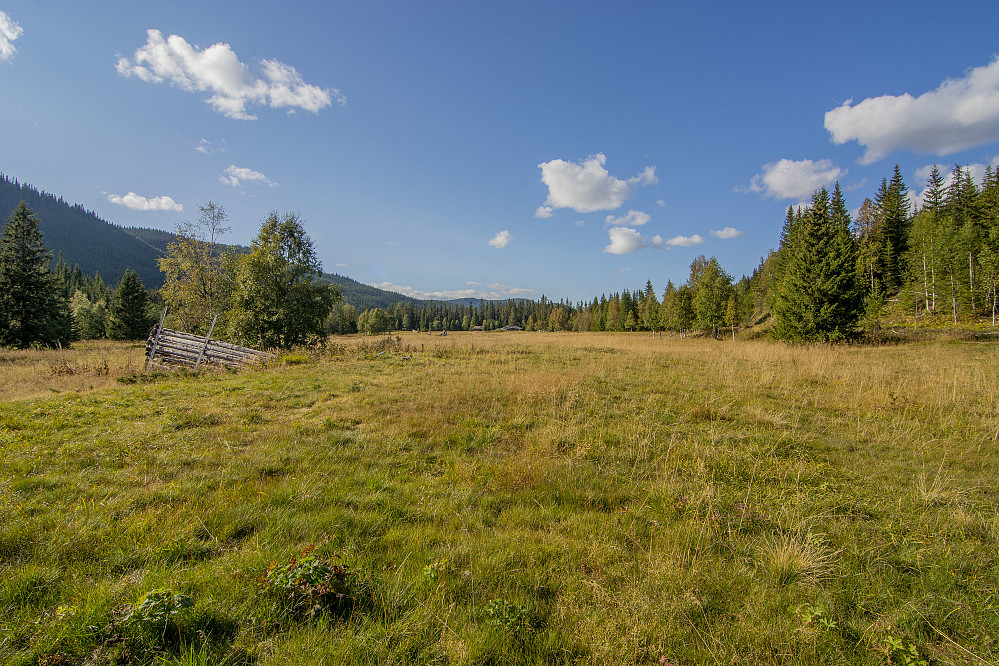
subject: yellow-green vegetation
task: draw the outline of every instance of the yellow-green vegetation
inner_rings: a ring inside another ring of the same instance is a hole
[[[79,393],[116,386],[121,382],[142,372],[145,366],[145,343],[123,343],[104,340],[76,341],[70,350],[36,349],[0,349],[0,396],[7,401],[53,396],[64,393]]]
[[[999,456],[999,347],[963,342],[914,343],[888,347],[790,347],[764,342],[662,339],[628,334],[471,333],[351,339],[256,370],[142,378],[91,391],[0,403],[0,662],[14,664],[397,664],[636,663],[669,664],[986,664],[999,662]]]

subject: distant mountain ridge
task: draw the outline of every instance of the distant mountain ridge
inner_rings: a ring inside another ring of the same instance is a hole
[[[45,245],[55,259],[61,254],[67,265],[79,265],[83,274],[91,276],[98,272],[106,284],[115,286],[127,269],[135,270],[147,289],[157,289],[163,285],[163,276],[156,261],[166,254],[168,244],[178,238],[173,232],[141,227],[121,227],[101,218],[78,204],[70,204],[59,197],[0,173],[0,227],[22,200],[39,220]],[[378,307],[387,309],[398,303],[420,303],[416,299],[361,283],[343,275],[323,273],[323,279],[339,286],[343,300],[361,311]],[[239,245],[225,245],[237,252],[247,252],[249,248]]]

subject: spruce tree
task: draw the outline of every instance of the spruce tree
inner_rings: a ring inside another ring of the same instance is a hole
[[[780,283],[790,260],[791,248],[800,232],[801,226],[801,213],[793,206],[789,206],[786,215],[780,238],[780,244],[773,260],[773,279],[776,284]],[[776,297],[776,290],[771,290],[768,294],[768,299],[772,308]]]
[[[940,173],[938,166],[934,163],[927,183],[927,187],[923,197],[923,209],[933,212],[937,212],[944,206],[945,196],[944,179]]]
[[[52,346],[68,344],[72,335],[72,321],[59,279],[51,270],[52,253],[45,248],[38,220],[22,201],[12,213],[0,237],[0,345],[25,348],[33,344]]]
[[[814,195],[811,205],[802,215],[801,229],[790,248],[789,261],[778,289],[774,310],[774,337],[791,342],[834,341],[846,339],[853,335],[862,310],[862,300],[856,272],[857,258],[856,242],[849,230],[849,218],[840,193],[831,205],[828,192],[824,187]]]
[[[146,337],[152,325],[147,312],[148,298],[142,282],[135,271],[127,270],[111,298],[107,323],[107,337],[117,340],[138,340]]]
[[[881,254],[879,262],[883,270],[881,282],[875,286],[875,290],[886,293],[892,293],[903,285],[907,276],[906,261],[909,227],[911,213],[907,187],[902,179],[899,167],[896,163],[891,181],[883,179],[874,201],[876,213],[876,227]]]

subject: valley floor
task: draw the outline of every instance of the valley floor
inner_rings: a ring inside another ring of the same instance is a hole
[[[396,664],[635,663],[668,664],[987,664],[999,661],[999,345],[963,342],[923,342],[884,347],[789,347],[772,343],[656,338],[648,334],[516,333],[413,334],[335,340],[323,351],[292,353],[270,367],[238,372],[142,376],[142,345],[84,346],[67,352],[0,352],[0,372],[12,390],[0,413],[0,662],[15,664]]]

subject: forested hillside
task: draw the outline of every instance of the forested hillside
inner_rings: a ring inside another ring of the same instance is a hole
[[[128,269],[135,270],[146,289],[158,289],[165,281],[156,261],[166,253],[168,244],[178,238],[174,232],[141,227],[120,227],[99,217],[78,204],[71,204],[61,198],[0,174],[0,221],[5,221],[22,199],[39,220],[46,248],[52,252],[55,260],[61,254],[63,261],[70,267],[78,265],[82,274],[91,277],[98,272],[106,285],[115,285]],[[360,283],[348,277],[335,274],[324,274],[323,279],[339,286],[344,301],[361,311],[372,308],[388,308],[398,303],[415,302],[412,298]],[[225,245],[238,253],[246,253],[250,248],[240,245]]]
[[[343,302],[351,304],[359,311],[375,308],[388,308],[401,303],[417,303],[416,299],[393,292],[386,291],[372,286],[363,284],[348,277],[337,274],[324,273],[322,277],[325,281],[338,285]]]
[[[140,240],[166,254],[168,244],[175,241],[178,237],[175,233],[158,229],[147,228],[143,227],[123,227],[124,231],[130,235]]]
[[[161,255],[160,250],[128,233],[123,229],[101,218],[77,204],[70,204],[61,198],[0,174],[0,219],[5,221],[22,200],[39,220],[45,246],[57,257],[60,252],[68,265],[79,265],[83,274],[91,276],[99,272],[106,284],[116,284],[128,269],[134,270],[147,288],[157,288],[164,282],[155,260]]]

